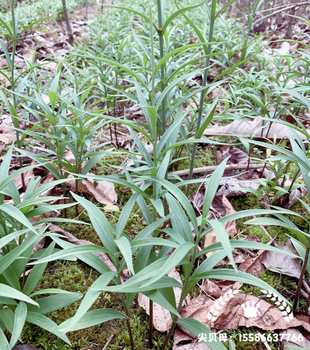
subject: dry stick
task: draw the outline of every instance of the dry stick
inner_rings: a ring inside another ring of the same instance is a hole
[[[267,349],[267,350],[271,350],[271,348],[266,340],[262,340],[262,341]],[[256,332],[260,335],[260,339],[264,338],[263,337],[262,334],[258,331]]]
[[[258,227],[260,227],[269,238],[269,239],[274,240],[275,238],[275,237],[273,238],[265,228],[265,227],[261,225]],[[277,246],[277,243],[274,241],[271,243],[275,246]],[[257,218],[255,215],[251,216],[255,219]]]
[[[310,295],[310,288],[304,279],[303,282],[302,281],[304,288],[305,286],[305,288],[308,294],[309,293]]]
[[[228,165],[225,167],[225,171],[234,170],[245,169],[250,168],[248,169],[261,168],[265,165],[263,164],[249,164],[251,165],[245,164],[237,164],[235,165]],[[196,174],[210,172],[214,171],[219,167],[217,166],[204,166],[206,167],[194,168],[193,170],[193,174]],[[184,176],[189,175],[189,169],[184,169],[186,170],[177,171],[170,173],[180,176]]]
[[[71,27],[69,20],[66,4],[66,0],[62,0],[63,9],[64,13],[64,17],[67,27],[68,34],[68,38],[69,44],[72,44],[74,40]]]
[[[112,334],[105,345],[102,350],[106,350],[106,349],[111,341],[114,335]]]
[[[276,8],[277,11],[272,13],[274,14],[290,9],[293,7],[298,6],[304,6],[308,5],[309,7],[309,1],[305,1],[307,2],[303,2],[295,4],[289,5],[290,6],[285,5],[281,5],[277,7]],[[271,8],[264,10],[256,12],[258,13],[262,13],[274,10],[273,8]],[[282,8],[279,10],[277,9]]]
[[[309,247],[307,247],[306,250],[305,258],[303,263],[302,268],[300,275],[299,282],[297,288],[295,297],[293,307],[293,311],[296,311],[299,301],[299,295],[301,291],[301,285],[304,278],[304,275],[306,270],[309,254]]]

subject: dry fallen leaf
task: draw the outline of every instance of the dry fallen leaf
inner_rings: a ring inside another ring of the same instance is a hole
[[[154,328],[160,332],[165,332],[169,330],[172,324],[172,319],[169,311],[165,309],[156,303],[153,303],[153,318]],[[138,296],[138,300],[139,306],[143,308],[149,316],[149,298],[139,292]],[[178,273],[175,268],[169,272],[168,276],[177,280],[181,284],[183,284],[180,277],[179,273]],[[179,303],[182,291],[181,288],[177,288],[173,287],[174,291],[176,303],[177,304]],[[188,297],[184,300],[183,304],[189,302],[189,294]]]
[[[210,210],[214,218],[219,218],[236,212],[225,195],[219,195],[221,196],[216,195],[212,203]],[[205,235],[204,246],[205,247],[215,243],[220,242],[215,232],[213,230]],[[234,236],[237,232],[236,225],[236,221],[231,221],[224,224],[225,229],[229,237]],[[216,252],[210,252],[206,254],[207,258]]]
[[[279,334],[279,338],[282,339],[283,350],[289,349],[285,346],[288,345],[295,346],[303,348],[310,349],[310,339],[306,339],[306,338],[299,330],[291,328],[289,328],[289,329],[281,331]]]
[[[221,180],[219,184],[220,188],[217,192],[216,195],[224,195],[227,197],[238,196],[242,196],[247,194],[247,190],[242,190],[242,188],[250,188],[256,190],[257,190],[260,185],[254,182],[246,181],[239,181],[238,179],[234,178],[228,178],[230,179],[225,179]]]
[[[211,279],[206,279],[204,283],[202,284],[201,289],[208,295],[213,297],[218,298],[223,294],[223,292],[216,283],[210,280]]]
[[[81,183],[78,188],[78,191],[83,193],[90,194],[95,197],[98,202],[105,205],[114,205],[117,201],[117,195],[115,191],[115,187],[113,183],[106,181],[97,181],[97,186],[95,186],[95,181],[92,179],[83,179]],[[67,184],[75,193],[76,189],[75,180],[72,175],[69,175]]]
[[[173,350],[210,350],[210,347],[206,344],[204,342],[200,342],[198,339],[194,339],[190,336],[184,333],[178,329],[176,329],[174,336]]]
[[[227,164],[251,164],[252,162],[248,155],[243,151],[236,147],[230,146],[232,147],[227,148],[222,154],[222,158],[225,159],[229,157]]]
[[[22,345],[15,346],[11,349],[14,350],[42,350],[40,349],[34,348],[34,347],[28,344],[24,344]]]
[[[214,301],[202,294],[198,297],[194,299],[186,306],[181,309],[181,316],[194,318],[211,329],[236,329],[241,326],[250,327],[256,327],[268,331],[278,329],[286,329],[301,326],[308,331],[310,331],[310,323],[295,318],[289,307],[283,300],[271,295],[270,298],[276,302],[277,307],[264,300],[254,296],[246,294],[240,294],[235,291],[230,290],[218,299]],[[184,332],[190,335],[189,332],[181,328]]]
[[[218,135],[225,136],[240,135],[248,137],[261,138],[278,139],[289,138],[290,136],[290,128],[282,124],[273,121],[269,131],[269,122],[262,128],[262,120],[255,119],[250,121],[248,120],[235,120],[231,123],[225,126],[219,126],[215,128],[207,128],[204,132],[204,136],[214,136]],[[306,136],[298,132],[297,132],[302,139],[305,140]],[[307,130],[309,134],[310,130]],[[263,132],[260,131],[263,130]]]
[[[26,187],[27,187],[30,181],[32,176],[33,176],[33,168],[28,170],[24,173],[24,179]],[[13,179],[14,182],[18,190],[22,188],[22,180],[21,175],[19,175]],[[33,160],[32,160],[30,165],[33,165],[37,163]]]
[[[293,277],[300,278],[301,268],[300,259],[290,256],[286,254],[282,254],[277,252],[267,251],[264,259],[262,262],[265,266],[267,268],[271,271],[278,273],[282,273],[289,276]],[[298,255],[291,242],[289,238],[288,238],[285,246],[279,245],[276,247],[284,251],[289,252],[293,254]]]

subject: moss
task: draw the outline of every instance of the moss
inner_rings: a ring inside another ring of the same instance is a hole
[[[98,162],[95,166],[93,170],[98,175],[110,175],[114,173],[118,171],[112,166],[120,166],[122,163],[122,155],[125,159],[124,155],[114,153],[112,154],[107,154],[100,160]]]
[[[258,334],[257,330],[254,328],[239,327],[238,329],[228,330],[223,331],[227,334],[228,338],[232,337],[230,338],[234,341],[237,350],[265,350],[266,348],[265,344],[261,341],[255,341],[255,336],[259,339],[257,334]],[[279,341],[277,341],[278,333],[274,331],[266,332],[260,329],[260,337],[264,336],[269,339],[274,341],[268,341],[268,344],[272,350],[278,349]],[[253,336],[254,341],[243,341],[243,339],[248,339]]]
[[[130,345],[127,327],[125,320],[113,320],[103,324],[91,327],[67,334],[72,344],[71,347],[52,334],[30,323],[26,323],[22,336],[23,342],[45,350],[79,350],[83,348],[102,349],[112,334],[113,336],[108,349],[130,349]],[[37,286],[37,290],[45,288],[59,288],[70,291],[79,291],[85,294],[89,288],[100,275],[98,272],[90,268],[85,264],[79,261],[73,262],[68,261],[66,262],[57,262],[49,265],[44,275]],[[129,311],[130,322],[136,349],[148,349],[148,318],[144,310],[137,306],[137,302],[134,300],[133,307]],[[112,308],[121,312],[124,312],[119,294],[105,292],[100,295],[91,308],[91,310],[101,308]],[[60,310],[51,313],[46,315],[51,319],[58,324],[73,316],[81,302],[80,300],[71,305]],[[158,344],[158,350],[164,341],[165,335],[154,331],[154,340]]]
[[[196,152],[196,154],[194,166],[195,168],[200,167],[212,165],[216,165],[216,159],[215,150],[212,148],[207,149],[205,148],[199,148]],[[175,162],[174,169],[175,171],[178,170],[190,169],[190,159],[186,150],[184,148],[179,155],[179,152],[176,153],[178,154],[177,158],[185,158]]]

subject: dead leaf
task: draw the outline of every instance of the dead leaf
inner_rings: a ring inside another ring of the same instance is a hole
[[[211,231],[205,235],[204,245],[204,249],[205,248],[220,241],[214,230]],[[206,256],[207,258],[213,255],[216,251],[213,251],[206,253]]]
[[[278,301],[278,307],[271,304],[264,300],[254,296],[246,294],[240,294],[230,290],[218,299],[214,301],[202,294],[198,297],[192,300],[189,305],[181,308],[181,316],[194,318],[211,329],[236,329],[241,326],[250,327],[256,327],[268,331],[278,329],[284,329],[301,326],[308,331],[310,330],[310,323],[297,319],[282,299]],[[182,328],[185,333],[191,335],[190,333]],[[271,298],[278,299],[271,295]]]
[[[216,195],[212,203],[210,210],[214,218],[218,218],[223,217],[230,214],[235,213],[234,209],[227,198],[223,195]],[[215,232],[213,230],[205,235],[204,246],[205,247],[215,243],[220,242]],[[236,220],[224,224],[225,229],[229,237],[233,236],[237,233],[236,224]],[[210,252],[206,254],[207,258],[216,252]]]
[[[79,192],[90,194],[95,197],[98,202],[105,205],[114,205],[117,201],[117,195],[115,191],[115,187],[114,184],[108,181],[97,181],[97,186],[94,185],[94,180],[90,178],[88,179],[84,178],[78,188]],[[73,192],[76,192],[76,187],[75,180],[72,175],[67,176],[69,180],[67,183]]]
[[[246,120],[234,120],[232,123],[225,126],[218,126],[214,128],[208,127],[204,132],[204,136],[229,136],[236,135],[249,137],[260,138],[278,139],[289,138],[290,136],[290,128],[285,125],[278,123],[275,120],[272,124],[269,131],[269,122],[264,126],[262,128],[262,120],[258,119],[255,119],[250,121]],[[298,132],[297,132],[300,137],[304,140],[306,140],[306,136]],[[310,129],[306,131],[310,134]]]
[[[189,200],[192,204],[194,208],[195,209],[199,212],[201,212],[203,208],[203,204],[204,198],[205,189],[203,188],[199,188],[198,190],[194,191],[193,195],[191,196]]]
[[[289,195],[289,199],[288,203],[285,204],[285,208],[289,208],[294,205],[294,204],[298,202],[298,199],[304,198],[308,193],[306,187],[302,187],[292,190]]]
[[[30,181],[32,176],[33,176],[33,168],[28,170],[24,173],[24,180],[26,187],[27,187]],[[13,179],[14,182],[18,190],[22,188],[22,179],[21,175],[19,175]],[[36,162],[32,160],[30,165],[33,165],[37,164]]]
[[[221,195],[225,195],[227,197],[238,196],[242,196],[247,194],[247,190],[242,190],[242,188],[250,188],[256,190],[257,190],[260,185],[254,182],[248,181],[239,181],[238,179],[234,178],[228,178],[230,179],[225,179],[221,180],[219,184],[220,188],[217,192],[216,194],[217,196]]]
[[[194,339],[190,336],[184,333],[178,329],[176,329],[174,336],[173,350],[210,350],[210,346],[209,348],[208,345],[203,342],[199,341],[198,339]],[[179,345],[178,344],[182,343],[182,345],[177,346]]]
[[[264,259],[262,262],[265,266],[267,268],[271,271],[278,273],[282,273],[289,276],[299,278],[301,273],[301,268],[300,259],[290,256],[286,254],[282,254],[277,252],[267,251]],[[298,255],[291,242],[289,238],[288,238],[285,246],[279,245],[276,247],[284,251],[289,252],[293,254]]]
[[[14,134],[0,134],[0,142],[2,142],[6,144],[7,145],[9,145],[16,141],[16,135]]]
[[[201,287],[201,288],[204,292],[210,296],[217,298],[219,298],[223,293],[222,291],[216,283],[208,279],[207,278]]]
[[[296,346],[303,348],[310,349],[310,340],[306,339],[302,333],[298,330],[293,328],[289,328],[289,329],[281,331],[279,334],[279,338],[284,340],[282,341],[283,349],[285,350],[289,349],[285,346],[287,345]]]
[[[265,269],[264,265],[262,263],[263,258],[264,260],[265,252],[262,252],[260,255],[254,258],[250,257],[246,259],[243,263],[241,263],[238,269],[238,270],[246,272],[252,274],[253,276],[260,277],[261,274]]]
[[[252,162],[248,155],[243,151],[238,148],[232,146],[228,148],[222,153],[222,158],[225,159],[229,157],[227,164],[251,164]]]
[[[172,324],[172,319],[169,311],[165,309],[156,303],[153,303],[153,316],[154,328],[160,332],[165,332],[169,330]],[[138,300],[139,306],[143,308],[149,316],[149,298],[139,292],[138,296]],[[177,280],[181,284],[183,284],[179,274],[175,268],[169,272],[168,276]],[[179,303],[182,291],[180,288],[173,287],[176,303],[177,304]],[[189,294],[188,297],[184,300],[183,304],[189,303]]]

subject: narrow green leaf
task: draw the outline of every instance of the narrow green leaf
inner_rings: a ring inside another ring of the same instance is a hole
[[[35,312],[29,311],[27,315],[26,321],[27,321],[40,327],[55,335],[64,341],[71,346],[71,343],[67,336],[63,333],[57,330],[58,326],[58,325],[50,319],[49,318],[45,316]]]
[[[204,1],[196,5],[187,7],[182,9],[180,9],[174,12],[165,22],[162,29],[162,31],[164,34],[166,30],[171,21],[175,18],[180,14],[182,14],[182,13],[198,7],[202,5],[207,1],[205,0]]]
[[[14,325],[13,330],[10,341],[10,346],[13,347],[17,343],[20,338],[26,320],[27,312],[27,307],[25,303],[24,302],[20,302],[16,308],[15,310]]]
[[[203,218],[207,218],[209,210],[213,201],[215,195],[217,191],[218,187],[223,175],[228,159],[226,159],[219,165],[213,173],[210,179],[208,180],[207,185],[205,192],[203,204],[203,211],[202,216]]]
[[[100,309],[96,310],[93,310],[88,312],[81,317],[78,321],[71,325],[67,325],[71,319],[68,320],[62,323],[58,328],[67,332],[75,331],[86,328],[101,324],[108,321],[115,319],[124,319],[127,317],[126,316],[119,312],[113,309]]]
[[[40,294],[58,293],[57,294],[42,298],[36,300],[39,306],[37,307],[32,305],[28,306],[28,310],[43,314],[49,313],[63,308],[79,300],[83,297],[82,293],[74,292],[62,291],[58,289],[52,290],[47,289],[39,291]],[[39,295],[34,293],[31,295]]]
[[[44,264],[36,265],[31,271],[27,279],[23,289],[23,293],[27,295],[29,295],[34,289],[38,283],[43,274],[44,271],[47,264],[47,263]],[[44,252],[42,256],[42,258],[48,256],[52,253],[55,246],[55,242],[49,245],[49,246]]]
[[[63,323],[58,329],[59,330],[66,333],[69,329],[75,325],[86,313],[97,299],[101,293],[103,288],[109,284],[109,283],[115,275],[115,272],[110,271],[104,274],[99,277],[92,285],[88,290],[81,303],[75,315],[71,318]]]
[[[38,305],[38,303],[34,301],[30,298],[21,292],[20,292],[13,288],[4,284],[0,283],[0,296],[15,299],[29,303],[29,304]]]
[[[115,242],[120,250],[121,253],[126,262],[128,268],[134,276],[134,273],[135,275],[132,259],[132,252],[130,243],[127,237],[123,236],[117,240],[115,240]]]
[[[210,342],[204,342],[213,350],[227,350],[225,346],[219,340],[218,342],[218,338],[215,339],[213,337],[212,331],[207,327],[203,324],[196,320],[192,318],[183,318],[178,320],[177,319],[177,323],[186,329],[191,333],[197,337],[202,334],[206,334],[207,336],[212,334],[212,339],[214,339]]]
[[[238,272],[238,270],[233,258],[232,249],[231,247],[229,238],[225,228],[223,224],[217,220],[212,219],[208,221],[210,225],[213,229],[218,237],[221,243],[224,250],[236,272]]]
[[[141,286],[141,288],[148,286],[155,283],[155,282],[159,280],[180,263],[180,261],[184,259],[185,256],[194,245],[195,244],[188,242],[186,242],[181,245],[169,256],[167,260],[157,272],[156,276],[152,278],[151,279],[151,280]]]
[[[5,335],[4,334],[3,330],[2,330],[0,326],[0,344],[1,344],[5,347],[2,349],[6,350],[10,350],[8,341]]]

